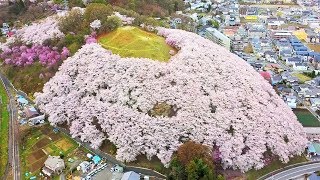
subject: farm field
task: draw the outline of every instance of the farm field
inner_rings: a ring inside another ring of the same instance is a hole
[[[51,127],[47,125],[46,126],[35,128],[31,128],[27,130],[23,137],[22,141],[23,143],[21,149],[21,165],[22,169],[23,179],[28,179],[33,176],[38,176],[48,156],[48,155],[57,156],[62,156],[66,164],[66,170],[72,165],[67,163],[67,161],[70,157],[75,160],[80,159],[84,159],[85,155],[82,150],[78,148],[78,144],[70,138],[59,132],[55,133]]]
[[[135,27],[125,26],[107,34],[103,35],[98,38],[99,43],[105,48],[111,50],[114,54],[118,54],[122,57],[135,57],[148,58],[165,62],[169,61],[171,55],[169,54],[170,50],[177,51],[166,43],[164,38],[153,33],[147,32]]]
[[[314,115],[306,109],[293,109],[293,111],[297,117],[299,122],[305,127],[320,127],[320,123]]]
[[[6,168],[6,166],[8,159],[8,140],[9,120],[9,113],[7,108],[8,100],[6,92],[1,82],[0,85],[0,145],[1,143],[0,150],[0,177],[3,175]]]
[[[311,77],[305,75],[301,73],[296,73],[292,74],[292,75],[298,78],[301,84],[302,83],[306,83],[304,82],[309,81],[313,78],[309,78]]]

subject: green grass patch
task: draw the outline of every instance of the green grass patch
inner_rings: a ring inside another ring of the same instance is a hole
[[[247,180],[255,180],[262,176],[267,174],[271,172],[285,167],[294,164],[304,162],[305,162],[308,160],[304,157],[306,156],[296,156],[292,158],[291,158],[289,162],[285,164],[283,163],[279,160],[274,161],[273,163],[269,165],[264,167],[263,169],[257,170],[251,170],[246,173]]]
[[[150,58],[151,59],[166,62],[170,59],[171,55],[169,54],[170,50],[177,51],[172,47],[165,42],[165,38],[159,36],[153,33],[147,32],[135,27],[125,26],[118,29],[109,33],[98,38],[99,43],[105,48],[111,50],[114,54],[118,54],[122,57]]]
[[[306,83],[304,82],[309,81],[313,78],[309,78],[311,77],[305,75],[301,73],[293,73],[292,75],[298,78],[300,83]]]
[[[293,109],[293,111],[297,117],[299,122],[305,127],[320,127],[320,123],[316,117],[310,112],[308,111],[310,110],[304,109]]]
[[[8,140],[9,120],[9,113],[7,108],[8,102],[8,98],[4,87],[1,82],[0,85],[0,116],[1,114],[0,119],[0,177],[4,175],[4,171],[5,171],[8,160]]]

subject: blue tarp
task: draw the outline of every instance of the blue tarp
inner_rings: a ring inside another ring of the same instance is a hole
[[[101,158],[99,156],[95,155],[92,159],[95,164],[98,164],[101,160]]]
[[[18,97],[18,101],[20,104],[24,104],[27,105],[28,103],[28,102],[24,97],[20,96]]]

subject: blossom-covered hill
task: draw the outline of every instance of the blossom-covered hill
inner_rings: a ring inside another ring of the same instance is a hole
[[[268,149],[286,163],[291,156],[303,153],[307,141],[301,125],[291,110],[280,98],[266,81],[247,63],[218,45],[195,34],[179,30],[159,29],[159,34],[166,37],[166,42],[180,50],[168,63],[164,63],[140,58],[122,58],[106,50],[96,43],[84,45],[74,56],[67,59],[56,74],[44,87],[43,92],[36,94],[36,103],[42,111],[49,115],[49,121],[53,124],[69,123],[72,136],[79,136],[83,141],[90,142],[95,149],[100,146],[103,140],[107,138],[117,146],[117,159],[124,161],[133,161],[138,154],[146,154],[148,158],[156,155],[166,166],[170,160],[172,155],[182,143],[182,140],[189,139],[212,147],[216,145],[219,149],[224,167],[238,168],[244,171],[253,168],[262,168],[264,164],[264,154]],[[172,109],[173,113],[160,115],[149,113],[156,110],[159,103]]]

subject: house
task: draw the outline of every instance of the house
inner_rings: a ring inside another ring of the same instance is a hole
[[[284,38],[286,39],[291,37],[292,35],[292,31],[284,30],[272,30],[271,33],[271,37],[276,40],[280,40],[280,39]]]
[[[313,65],[315,69],[319,70],[320,68],[320,53],[319,55],[315,55],[312,59],[312,65]]]
[[[285,60],[291,57],[292,57],[292,49],[289,47],[285,48],[281,48],[279,51],[279,56],[283,59],[281,60]]]
[[[62,172],[65,168],[65,164],[63,160],[58,156],[51,156],[49,155],[47,160],[45,161],[44,166],[42,170],[42,172],[46,175],[50,177],[51,176],[55,174],[61,174]]]
[[[290,57],[285,60],[286,61],[286,65],[294,65],[296,63],[302,63],[303,62],[301,58],[302,57],[296,57],[298,56],[294,57]]]
[[[81,162],[77,168],[77,169],[82,171],[82,173],[88,173],[89,172],[91,168],[91,164],[87,161],[82,161],[84,162]]]
[[[32,126],[40,124],[43,124],[45,121],[45,115],[41,115],[33,118],[30,118],[28,121],[29,125]]]
[[[284,87],[286,88],[284,88],[281,90],[281,94],[287,95],[291,95],[293,92],[294,91],[290,88]]]
[[[37,110],[36,111],[35,107],[31,106],[30,107],[26,107],[24,108],[24,112],[27,118],[31,118],[39,116],[39,114]]]
[[[298,71],[307,71],[308,70],[308,66],[307,63],[297,63],[297,62],[293,64],[293,70]]]
[[[310,102],[312,107],[319,107],[320,105],[320,98],[310,98]]]
[[[17,97],[18,104],[21,106],[25,106],[28,105],[28,100],[26,100],[23,96],[19,95]]]
[[[318,96],[317,92],[315,92],[311,90],[307,91],[305,91],[304,96],[306,98],[316,98]]]
[[[272,76],[271,79],[271,84],[274,85],[278,84],[278,83],[282,82],[282,78],[281,75],[274,75],[276,76]]]
[[[297,77],[291,76],[286,79],[286,80],[289,84],[293,86],[293,85],[297,85],[299,83],[299,79]]]
[[[131,171],[124,173],[124,174],[121,179],[122,180],[140,180],[140,175],[132,171]]]
[[[206,38],[207,38],[220,45],[228,49],[229,51],[231,47],[231,39],[229,38],[225,35],[216,29],[211,27],[207,28],[206,29]]]
[[[181,18],[175,18],[174,21],[176,24],[181,24],[182,22]]]
[[[287,95],[289,96],[285,96],[285,101],[290,108],[296,108],[297,97],[292,95]]]

